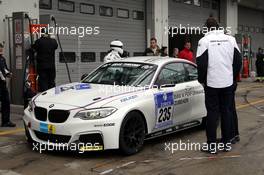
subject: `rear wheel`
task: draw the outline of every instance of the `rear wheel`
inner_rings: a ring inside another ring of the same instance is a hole
[[[123,122],[121,126],[119,141],[120,149],[123,153],[127,155],[131,155],[136,153],[140,151],[143,147],[145,137],[145,133],[146,129],[144,119],[138,112],[134,111],[127,114],[127,115],[123,121]]]

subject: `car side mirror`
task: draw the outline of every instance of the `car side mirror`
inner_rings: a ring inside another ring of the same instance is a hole
[[[86,73],[81,76],[81,81],[82,81],[89,75]]]

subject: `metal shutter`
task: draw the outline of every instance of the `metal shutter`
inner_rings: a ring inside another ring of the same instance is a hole
[[[205,2],[201,0],[201,6],[196,6],[193,4],[185,4],[182,2],[177,2],[177,0],[169,0],[169,26],[179,26],[181,23],[183,27],[184,26],[189,26],[198,27],[202,27],[209,16],[211,13],[217,19],[219,15],[219,11],[217,10],[212,9],[212,4],[211,0],[209,0],[210,6],[210,8],[205,8],[203,4]]]
[[[79,81],[82,74],[91,72],[95,68],[101,64],[100,59],[100,54],[109,50],[109,45],[112,40],[119,39],[125,44],[125,50],[129,51],[131,56],[135,52],[143,52],[146,46],[145,25],[145,20],[137,20],[133,19],[133,10],[142,11],[144,12],[144,19],[145,17],[145,0],[133,0],[129,1],[125,0],[116,0],[112,1],[108,0],[91,0],[87,1],[83,0],[72,0],[75,4],[75,12],[66,12],[58,10],[58,0],[53,0],[51,10],[40,9],[40,15],[51,14],[55,16],[59,26],[93,26],[91,27],[100,26],[100,35],[88,36],[81,38],[77,36],[68,36],[60,35],[62,45],[64,52],[76,52],[76,63],[69,63],[70,70],[72,81]],[[57,85],[68,82],[65,65],[59,62],[59,48],[56,52],[56,60],[57,74],[56,79]],[[86,14],[80,13],[80,3],[94,4],[95,8],[95,14]],[[85,63],[81,62],[81,52],[95,52],[96,58],[96,62],[87,62]],[[107,6],[113,8],[113,16],[111,17],[99,16],[99,6]],[[117,8],[125,9],[129,9],[129,18],[127,19],[117,17]]]

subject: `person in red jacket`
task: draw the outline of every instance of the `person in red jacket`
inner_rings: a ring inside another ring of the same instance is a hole
[[[186,41],[184,45],[184,49],[181,51],[180,52],[178,57],[184,59],[188,60],[189,61],[194,62],[193,56],[193,52],[189,49],[191,49],[191,43],[188,41]]]

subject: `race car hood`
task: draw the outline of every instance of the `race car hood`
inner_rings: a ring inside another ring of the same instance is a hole
[[[124,95],[128,93],[132,93],[130,88],[121,88],[120,86],[108,85],[91,84],[83,83],[72,83],[70,84],[62,85],[54,88],[42,93],[35,98],[34,101],[36,103],[40,102],[41,103],[45,103],[60,104],[72,106],[77,107],[83,107],[89,104],[94,103],[97,101],[101,101],[107,99],[116,97],[120,95],[120,96]],[[137,90],[136,86],[135,89],[133,87],[133,91]]]

